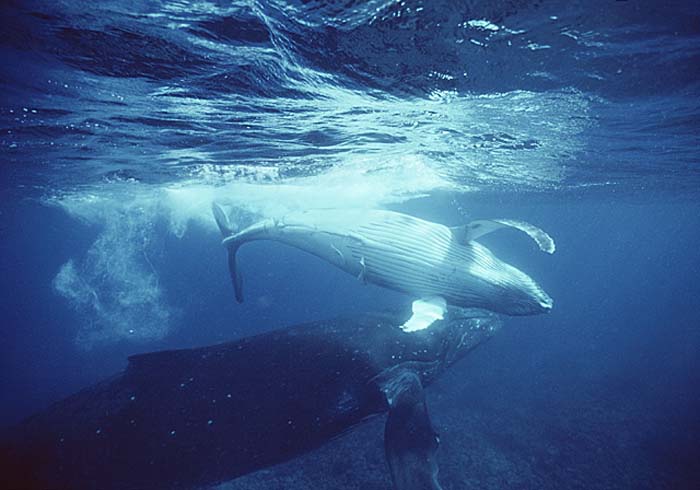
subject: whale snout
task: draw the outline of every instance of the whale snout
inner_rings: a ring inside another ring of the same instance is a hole
[[[537,301],[541,310],[540,313],[548,313],[552,309],[554,304],[553,300],[545,291],[540,288],[540,290],[537,296]]]
[[[547,313],[553,308],[553,299],[540,287],[533,281],[531,283],[517,290],[511,292],[509,300],[504,302],[507,314],[520,316]]]
[[[483,310],[456,308],[451,307],[448,311],[447,322],[448,327],[447,331],[446,352],[444,358],[449,366],[478,345],[492,337],[502,327],[502,322],[499,316]]]
[[[499,285],[499,293],[496,299],[496,304],[494,310],[508,315],[517,316],[533,315],[547,313],[553,308],[554,300],[535,281],[526,274],[519,270],[512,267],[508,266],[507,280],[502,281]]]

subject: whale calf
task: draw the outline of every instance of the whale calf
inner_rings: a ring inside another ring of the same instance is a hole
[[[448,314],[446,319],[436,321],[433,327],[410,335],[398,327],[402,319],[392,315],[366,315],[309,323],[209,347],[161,352],[132,356],[125,371],[63,400],[14,427],[0,439],[0,469],[5,488],[70,490],[95,489],[184,489],[215,484],[284,461],[315,448],[374,415],[389,412],[385,427],[385,452],[395,490],[439,490],[436,450],[439,444],[428,413],[423,387],[499,329],[500,321],[493,315],[467,317]]]
[[[475,240],[498,229],[509,227],[524,232],[536,242],[541,250],[550,254],[555,251],[554,241],[547,233],[528,223],[506,219],[474,221],[466,225],[452,228],[397,212],[374,209],[325,209],[291,213],[279,219],[265,219],[236,233],[222,207],[214,202],[213,212],[229,254],[228,263],[237,301],[243,301],[242,284],[235,253],[245,243],[256,240],[274,240],[293,246],[317,256],[355,276],[361,281],[403,292],[418,298],[414,305],[414,318],[406,328],[413,330],[424,328],[430,321],[420,321],[426,311],[432,311],[431,317],[439,317],[447,305],[484,309],[509,315],[528,315],[548,312],[554,303],[547,293],[528,275],[498,258],[487,248]]]

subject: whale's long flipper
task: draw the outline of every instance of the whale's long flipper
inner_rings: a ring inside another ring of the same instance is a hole
[[[475,220],[465,225],[451,228],[454,237],[460,243],[466,243],[497,230],[508,227],[522,231],[535,241],[540,249],[546,253],[553,254],[556,248],[554,240],[543,230],[531,224],[522,221],[503,219],[495,219],[491,220]]]
[[[225,245],[228,252],[228,262],[231,279],[234,287],[236,302],[243,303],[242,283],[242,279],[237,269],[236,255],[238,247],[235,243]],[[231,237],[235,234],[235,230],[231,224],[227,215],[220,205],[215,202],[212,205],[212,210],[215,219],[224,239]]]
[[[390,409],[385,428],[385,452],[395,490],[442,490],[437,478],[438,472],[436,457],[439,440],[430,420],[421,381],[415,372],[408,370],[402,370],[382,385]]]

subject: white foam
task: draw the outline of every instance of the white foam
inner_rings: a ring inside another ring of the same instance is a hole
[[[323,208],[375,208],[426,195],[436,190],[452,190],[454,186],[432,169],[420,157],[409,157],[391,162],[378,162],[374,159],[367,157],[348,161],[346,165],[332,168],[326,172],[312,176],[285,179],[275,178],[256,182],[258,175],[250,175],[246,178],[238,178],[235,171],[223,177],[224,183],[202,183],[195,179],[163,188],[162,203],[169,215],[171,231],[178,236],[182,236],[192,221],[215,230],[215,223],[211,214],[211,204],[214,200],[226,202],[231,206],[263,217],[279,217],[293,211]],[[263,166],[262,172],[268,174],[269,170]]]
[[[59,206],[75,218],[101,227],[100,234],[84,256],[72,258],[61,267],[53,282],[54,289],[67,300],[84,320],[75,338],[82,348],[90,348],[96,344],[124,340],[146,341],[162,338],[171,330],[177,309],[166,301],[166,292],[159,279],[159,272],[151,256],[159,254],[164,237],[158,224],[164,224],[168,233],[181,238],[193,224],[217,233],[210,206],[214,200],[227,202],[233,209],[260,216],[280,216],[299,209],[338,207],[376,207],[422,195],[438,188],[449,188],[449,184],[419,158],[412,158],[381,164],[369,158],[360,158],[318,175],[283,180],[264,166],[257,173],[254,167],[217,169],[212,166],[201,168],[194,178],[167,185],[150,185],[135,181],[105,182],[89,191],[78,191],[51,198],[49,203]]]
[[[475,19],[467,21],[463,25],[474,28],[494,32],[499,30],[499,26],[496,25],[484,19]]]
[[[582,145],[579,135],[587,125],[588,100],[575,91],[541,94],[518,92],[477,96],[442,90],[422,98],[375,97],[326,85],[319,88],[318,99],[293,101],[298,112],[285,110],[285,100],[279,100],[280,110],[264,112],[256,116],[269,141],[281,141],[296,133],[302,136],[312,130],[330,136],[320,152],[311,139],[306,141],[303,152],[294,147],[287,156],[281,148],[279,159],[217,165],[220,156],[194,152],[170,153],[165,160],[185,158],[191,163],[177,181],[159,184],[145,184],[132,179],[107,181],[48,199],[72,216],[100,227],[100,234],[84,256],[71,258],[59,271],[54,282],[55,290],[68,299],[85,320],[77,337],[82,346],[122,339],[153,339],[168,335],[178,311],[166,301],[166,291],[159,279],[158,261],[150,258],[157,255],[164,231],[180,238],[194,225],[218,234],[210,209],[214,200],[227,202],[232,209],[260,216],[281,216],[292,211],[314,208],[376,208],[427,195],[439,190],[466,191],[487,187],[547,188],[555,186],[565,178],[562,160],[576,153]],[[303,169],[305,176],[296,176]]]

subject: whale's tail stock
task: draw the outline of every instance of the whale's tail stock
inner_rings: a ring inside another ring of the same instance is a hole
[[[226,203],[215,201],[212,204],[212,211],[218,227],[224,238],[226,238],[236,233],[236,231],[230,220],[229,216],[224,209],[223,206]]]
[[[229,216],[223,208],[221,203],[214,201],[212,204],[212,211],[218,227],[224,239],[224,245],[227,249],[228,255],[228,262],[231,279],[234,287],[236,302],[243,303],[242,284],[241,274],[237,272],[236,253],[239,245],[233,240],[227,240],[235,235],[237,231],[236,227],[232,224]]]

